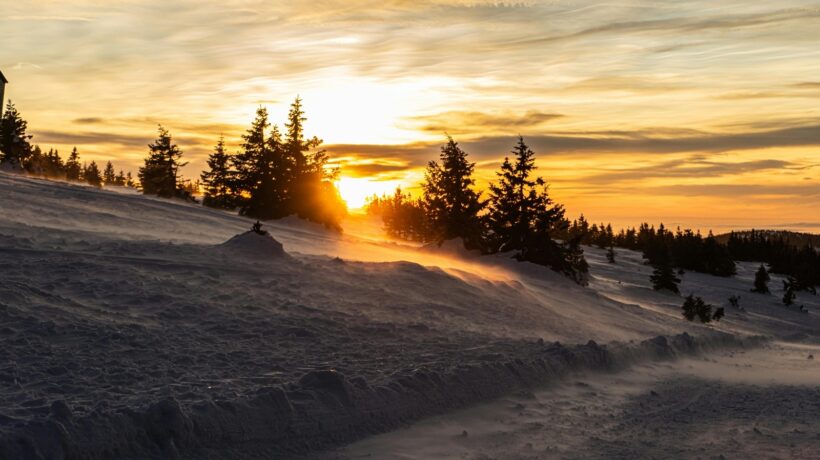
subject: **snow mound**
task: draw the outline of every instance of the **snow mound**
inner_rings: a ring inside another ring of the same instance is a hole
[[[262,258],[281,258],[287,256],[282,244],[266,232],[260,233],[251,230],[241,234],[236,235],[218,246],[233,253],[251,257]]]

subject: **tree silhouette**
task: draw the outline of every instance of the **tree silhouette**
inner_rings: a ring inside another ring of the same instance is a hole
[[[541,177],[531,178],[532,172],[536,169],[533,151],[525,144],[523,138],[519,136],[518,142],[511,152],[514,156],[514,164],[506,156],[500,170],[496,173],[499,179],[497,183],[490,184],[488,222],[490,231],[489,242],[491,251],[502,251],[521,250],[531,242],[536,221],[539,215],[550,210],[552,202],[547,193],[545,182]]]
[[[235,191],[237,178],[236,173],[232,168],[233,162],[231,156],[225,150],[224,138],[221,136],[213,151],[209,156],[207,163],[209,170],[201,173],[201,179],[204,186],[204,193],[203,204],[207,206],[223,209],[230,209],[236,206],[238,198]]]
[[[759,268],[755,274],[754,287],[751,292],[755,292],[765,294],[769,293],[768,283],[770,280],[770,276],[768,272],[762,263]]]
[[[612,264],[616,263],[616,254],[612,245],[610,245],[607,251],[606,255],[608,263]]]
[[[686,297],[682,307],[682,313],[685,319],[692,321],[697,318],[703,323],[707,323],[714,319],[715,320],[721,319],[724,315],[724,311],[721,307],[713,316],[712,311],[713,306],[704,302],[702,298],[693,296],[693,294]]]
[[[0,164],[8,164],[15,168],[21,169],[25,168],[29,159],[32,154],[32,147],[30,143],[31,136],[26,133],[27,127],[27,122],[23,119],[13,103],[9,101],[0,121]]]
[[[103,175],[103,180],[106,185],[116,185],[116,174],[113,166],[111,162],[112,161],[108,161],[104,170]]]
[[[74,147],[65,164],[65,169],[66,179],[70,181],[80,181],[82,174],[82,167],[79,160],[79,155],[78,151],[76,147]]]
[[[84,168],[83,178],[88,184],[100,188],[102,185],[102,177],[99,169],[96,162],[92,161],[89,165]]]
[[[656,260],[653,273],[650,278],[654,290],[668,290],[676,294],[679,294],[678,284],[680,283],[680,279],[675,276],[672,264],[669,256],[667,255]]]
[[[179,163],[183,153],[173,141],[169,131],[160,125],[158,129],[158,136],[154,143],[149,144],[149,156],[145,159],[144,166],[139,169],[139,178],[144,194],[150,194],[168,198],[182,196],[178,174],[180,168],[188,163]]]
[[[317,137],[306,138],[304,132],[304,124],[306,120],[301,100],[298,96],[291,105],[285,126],[284,155],[281,167],[287,169],[289,200],[289,209],[299,217],[320,223],[329,228],[341,230],[340,222],[346,211],[345,205],[333,182],[338,176],[338,169],[327,167],[329,158],[325,150],[319,148],[323,141]]]
[[[472,175],[475,164],[467,161],[467,155],[452,138],[448,137],[448,143],[441,148],[440,162],[429,161],[425,175],[424,190],[424,204],[435,240],[440,241],[455,238],[463,238],[466,247],[472,249],[482,247],[483,225],[479,213],[485,206],[480,200],[480,193],[473,190],[474,182]]]

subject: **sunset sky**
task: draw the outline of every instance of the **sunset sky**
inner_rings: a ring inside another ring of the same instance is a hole
[[[778,227],[820,232],[820,3],[813,1],[532,1],[511,3],[470,1],[336,1],[282,2],[267,0],[176,1],[0,0],[0,68],[10,82],[5,92],[28,121],[34,143],[66,153],[76,144],[84,160],[113,160],[116,167],[136,171],[160,122],[171,131],[190,162],[183,173],[196,178],[221,132],[234,148],[258,106],[267,106],[275,122],[282,122],[295,95],[301,95],[308,115],[307,133],[319,136],[341,169],[343,194],[356,202],[356,192],[387,191],[400,184],[416,192],[426,162],[435,158],[447,132],[476,160],[480,188],[484,187],[520,133],[537,153],[539,171],[550,183],[554,199],[566,205],[570,218],[582,212],[592,220],[632,226],[644,220],[698,228]]]

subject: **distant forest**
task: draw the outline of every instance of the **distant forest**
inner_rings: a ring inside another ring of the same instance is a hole
[[[657,227],[647,224],[614,232],[611,225],[591,224],[582,216],[572,221],[566,218],[563,205],[553,202],[546,179],[536,174],[535,154],[520,136],[488,187],[486,199],[475,187],[473,162],[454,139],[448,138],[437,159],[428,163],[420,197],[415,198],[399,189],[392,195],[372,196],[365,208],[369,214],[381,216],[386,233],[396,238],[433,244],[459,237],[467,248],[487,254],[508,253],[516,259],[547,266],[584,285],[589,270],[581,245],[593,245],[608,249],[607,259],[616,264],[616,247],[640,251],[655,270],[652,279],[656,289],[667,289],[677,293],[678,279],[674,271],[690,270],[720,276],[733,276],[736,272],[735,261],[754,261],[767,263],[771,272],[789,276],[786,290],[813,290],[820,282],[820,255],[816,249],[820,236],[790,232],[756,231],[704,236],[689,229],[671,231],[661,224]],[[334,184],[339,170],[330,168],[320,139],[304,135],[305,115],[298,96],[291,106],[282,130],[270,123],[267,110],[260,106],[236,153],[228,152],[221,136],[207,160],[208,168],[195,183],[180,176],[179,169],[184,166],[182,150],[174,143],[170,131],[159,125],[157,139],[151,143],[137,180],[107,162],[102,172],[94,161],[82,164],[76,147],[64,161],[56,150],[42,151],[27,133],[27,123],[10,101],[0,121],[0,166],[38,176],[86,183],[98,187],[105,185],[136,187],[146,194],[191,200],[201,189],[205,206],[235,211],[252,218],[266,220],[295,215],[340,231],[346,208]]]

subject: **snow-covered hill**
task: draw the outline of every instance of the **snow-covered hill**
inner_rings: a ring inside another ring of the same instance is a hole
[[[744,312],[727,307],[727,317],[717,325],[704,326],[686,322],[680,316],[681,297],[650,290],[649,271],[637,253],[618,250],[616,265],[607,263],[602,250],[587,248],[592,278],[589,288],[578,286],[547,269],[498,256],[482,257],[445,247],[427,248],[381,240],[376,224],[363,218],[350,218],[343,236],[292,218],[265,225],[286,254],[270,239],[230,239],[249,230],[251,220],[192,204],[138,196],[125,190],[103,190],[0,173],[0,454],[33,456],[219,456],[264,452],[288,455],[382,431],[406,420],[505,394],[509,387],[532,385],[576,367],[611,368],[616,358],[626,361],[738,342],[733,338],[762,335],[812,343],[820,330],[818,298],[801,294],[797,299],[813,313],[784,309],[778,297],[750,294],[754,264],[740,264],[738,276],[729,279],[686,273],[680,289],[723,307],[730,295],[740,295]],[[314,426],[310,420],[343,420],[342,426]],[[551,342],[585,343],[590,340],[612,345],[561,346]],[[684,332],[691,334],[671,341],[651,338],[661,335],[671,337]]]

